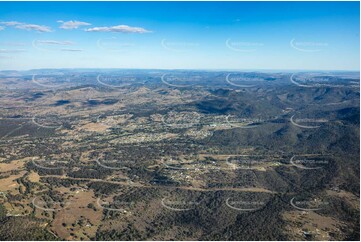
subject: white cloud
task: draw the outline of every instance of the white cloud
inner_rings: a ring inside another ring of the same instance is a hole
[[[4,30],[5,28],[6,27],[0,26],[0,31]]]
[[[0,49],[0,53],[17,53],[26,52],[26,50],[22,49]]]
[[[16,25],[15,28],[21,29],[29,31],[34,30],[38,32],[52,32],[50,27],[38,25],[32,24],[22,24],[20,25]]]
[[[129,33],[147,33],[152,32],[140,27],[132,27],[125,25],[117,25],[119,26],[103,27],[99,27],[89,28],[84,31],[91,32],[112,32]]]
[[[18,42],[0,42],[0,45],[5,46],[26,46],[26,43]]]
[[[9,26],[14,27],[18,29],[22,29],[24,30],[31,31],[33,30],[39,32],[52,32],[51,28],[47,26],[41,25],[31,24],[18,22],[16,21],[9,21],[5,22],[0,22],[0,24],[2,24],[6,26]]]
[[[52,45],[74,45],[74,42],[68,41],[64,41],[48,40],[37,40],[36,42],[37,44]]]
[[[33,40],[32,42],[32,46],[36,49],[43,51],[56,51],[63,50],[62,47],[71,46],[75,45],[75,43],[71,41],[67,41],[49,40]],[[65,49],[65,51],[67,50],[69,49]]]
[[[0,24],[2,24],[6,26],[13,26],[22,24],[22,23],[15,21],[7,21],[5,22],[0,22]]]
[[[62,23],[62,25],[58,28],[65,29],[76,29],[82,26],[87,26],[91,25],[90,23],[78,21],[67,21],[65,22],[61,20],[60,20],[56,22]]]

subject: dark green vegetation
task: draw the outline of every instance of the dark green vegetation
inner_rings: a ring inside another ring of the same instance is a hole
[[[331,75],[298,73],[290,82],[291,73],[258,73],[190,72],[130,71],[101,73],[97,71],[64,71],[72,81],[62,83],[59,76],[48,74],[37,77],[45,86],[34,83],[29,73],[20,73],[21,77],[2,77],[2,84],[12,79],[13,86],[1,89],[0,150],[1,163],[0,178],[0,192],[6,193],[0,204],[0,238],[6,240],[50,240],[54,239],[75,240],[87,239],[92,240],[359,240],[360,146],[359,77],[353,73]],[[107,85],[96,82],[100,74]],[[21,226],[21,233],[14,232]]]

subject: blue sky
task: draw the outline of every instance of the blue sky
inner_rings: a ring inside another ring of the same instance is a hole
[[[359,2],[353,2],[0,2],[0,69],[71,68],[142,68],[175,69],[278,70],[359,70],[360,61]]]

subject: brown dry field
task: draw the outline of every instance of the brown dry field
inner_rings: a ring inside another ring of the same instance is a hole
[[[292,234],[297,240],[304,240],[303,230],[310,232],[315,236],[314,240],[330,240],[329,232],[332,232],[336,234],[341,234],[340,228],[345,225],[331,217],[321,215],[314,211],[301,211],[297,210],[295,211],[286,212],[282,214],[283,219],[287,222],[286,230]]]
[[[85,240],[89,240],[90,237],[94,237],[98,226],[99,226],[102,216],[102,209],[97,208],[97,211],[87,207],[89,203],[93,203],[96,207],[96,199],[92,191],[80,191],[73,193],[73,197],[68,200],[69,204],[66,208],[56,212],[55,217],[51,225],[51,230],[53,231],[60,237],[67,240],[73,240],[78,239],[82,236]],[[70,224],[74,224],[82,218],[85,222],[84,226],[76,225],[74,227]],[[64,228],[63,223],[67,224]],[[73,228],[73,231],[70,229]],[[74,235],[69,234],[73,233]]]
[[[24,167],[24,162],[29,159],[25,158],[27,159],[14,160],[10,162],[12,163],[0,163],[0,172],[6,172],[21,169]]]

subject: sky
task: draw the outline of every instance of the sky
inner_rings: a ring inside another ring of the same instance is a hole
[[[0,2],[0,70],[22,70],[46,68],[124,68],[157,69],[201,69],[224,70],[359,70],[360,62],[360,11],[359,2]]]

